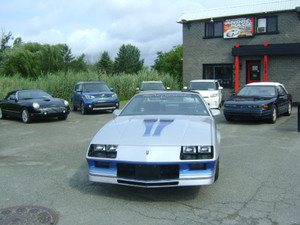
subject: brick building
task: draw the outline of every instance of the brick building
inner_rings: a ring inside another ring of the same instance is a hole
[[[294,102],[300,102],[300,0],[285,0],[268,3],[221,8],[192,12],[182,14],[178,21],[183,24],[183,79],[184,85],[188,84],[190,80],[197,79],[218,79],[224,88],[223,93],[223,101],[246,84],[253,82],[269,81],[280,82],[284,84],[292,95]]]

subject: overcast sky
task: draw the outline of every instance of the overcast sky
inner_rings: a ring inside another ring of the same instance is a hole
[[[24,42],[37,42],[43,44],[50,44],[65,43],[71,48],[73,55],[78,56],[84,53],[87,57],[88,62],[98,60],[103,52],[107,51],[113,60],[116,56],[119,49],[122,44],[131,44],[139,48],[141,52],[141,56],[145,61],[144,65],[149,66],[153,65],[158,51],[168,52],[175,46],[182,43],[182,25],[176,22],[182,13],[212,8],[216,8],[234,5],[240,5],[252,3],[258,3],[274,1],[275,0],[165,0],[67,0],[2,0],[0,10],[0,21],[1,31],[5,33],[12,32],[14,37],[21,37]]]

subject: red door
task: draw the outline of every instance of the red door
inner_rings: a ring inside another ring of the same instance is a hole
[[[250,83],[256,82],[260,82],[261,80],[260,66],[260,62],[247,62],[247,84]]]

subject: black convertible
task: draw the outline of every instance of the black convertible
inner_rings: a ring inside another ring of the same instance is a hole
[[[41,118],[58,117],[58,119],[63,120],[67,119],[70,109],[68,101],[58,98],[54,98],[49,94],[41,90],[17,90],[8,93],[4,99],[0,101],[0,119],[6,118],[8,116],[14,117],[21,118],[24,123],[29,123],[34,119]]]

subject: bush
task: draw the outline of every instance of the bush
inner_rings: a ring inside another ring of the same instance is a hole
[[[65,72],[51,73],[41,76],[34,80],[32,79],[24,78],[18,75],[8,77],[0,75],[0,99],[4,98],[8,92],[15,90],[26,89],[41,89],[58,98],[62,98],[70,101],[74,84],[79,81],[105,81],[109,87],[112,87],[117,94],[120,100],[129,100],[136,92],[136,88],[139,87],[142,81],[160,80],[168,87],[174,90],[180,90],[180,85],[173,77],[168,74],[160,74],[155,71],[149,71],[145,70],[140,72],[137,74],[128,74],[108,75],[104,73],[98,73],[93,71],[75,72],[70,71],[66,73]]]

